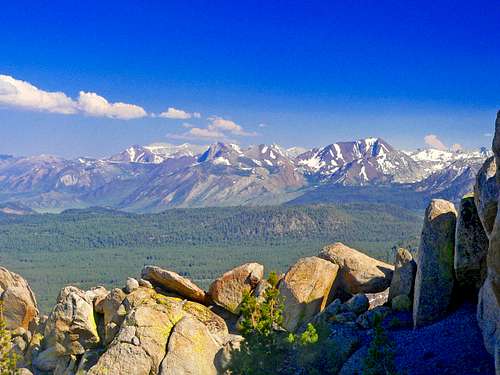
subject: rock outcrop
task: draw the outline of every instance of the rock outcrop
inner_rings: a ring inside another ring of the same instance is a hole
[[[180,374],[203,375],[217,375],[217,370],[214,363],[214,359],[217,353],[221,348],[220,344],[216,342],[205,325],[194,318],[189,316],[185,316],[176,324],[168,341],[167,353],[162,363],[159,374],[162,375],[176,375]]]
[[[489,243],[488,238],[484,230],[476,209],[473,195],[467,195],[461,200],[456,227],[454,259],[454,267],[457,284],[464,290],[473,290],[475,295],[483,283],[486,275],[486,259]]]
[[[56,304],[48,318],[45,328],[44,337],[43,350],[35,359],[34,363],[37,368],[44,371],[52,371],[63,365],[67,367],[66,362],[70,361],[72,357],[84,354],[87,349],[96,347],[100,340],[97,329],[97,325],[94,316],[93,304],[92,299],[83,291],[73,286],[69,286],[62,289],[59,294]]]
[[[474,188],[474,199],[478,214],[488,238],[491,235],[496,217],[498,204],[498,186],[496,180],[496,171],[497,167],[495,157],[489,157],[484,163],[482,167],[477,174],[476,181]]]
[[[346,307],[348,311],[355,313],[357,315],[359,315],[367,311],[370,305],[368,297],[364,294],[360,293],[350,298],[347,302],[346,300],[345,307]]]
[[[290,331],[294,331],[322,310],[326,305],[331,288],[336,278],[339,267],[326,260],[316,257],[310,257],[301,259],[289,269],[279,284],[279,291],[284,300],[283,323],[284,328]]]
[[[217,352],[228,333],[227,328],[223,320],[201,304],[163,295],[150,288],[140,287],[124,298],[122,302],[116,309],[121,312],[114,315],[123,317],[118,332],[95,366],[90,369],[89,374],[108,374],[130,373],[144,375],[159,373],[160,369],[162,374],[187,373],[196,373],[196,364],[185,360],[189,354],[205,360],[204,364],[213,363]],[[179,358],[185,359],[182,365]],[[211,346],[206,346],[207,341]],[[196,357],[191,357],[192,362]],[[164,358],[169,358],[167,363]],[[191,347],[187,346],[191,341]]]
[[[95,310],[104,316],[104,340],[105,344],[110,344],[118,331],[125,314],[125,309],[120,307],[123,301],[126,297],[126,293],[122,289],[114,288],[105,297],[95,304]]]
[[[417,271],[415,281],[415,287],[413,307],[413,319],[415,327],[428,324],[444,316],[451,302],[454,283],[454,271],[453,267],[455,230],[457,214],[454,205],[450,202],[440,199],[436,199],[431,202],[426,211],[421,240],[417,255]]]
[[[172,271],[169,271],[156,266],[148,265],[143,268],[141,275],[143,279],[150,281],[154,285],[159,286],[167,291],[178,294],[179,296],[201,303],[205,303],[206,299],[205,292],[190,280]]]
[[[245,292],[250,292],[256,287],[263,277],[264,271],[264,267],[257,263],[247,263],[231,270],[225,273],[214,281],[210,286],[208,294],[213,302],[233,313],[238,313]]]
[[[127,311],[118,333],[106,351],[100,358],[95,366],[90,369],[89,374],[119,374],[123,373],[144,374],[157,373],[162,360],[165,356],[168,338],[173,327],[183,316],[180,300],[174,298],[158,295],[150,289],[140,288],[131,294],[135,294],[124,307]]]
[[[34,294],[26,280],[19,275],[0,266],[0,301],[3,306],[3,315],[8,329],[13,330],[20,328],[33,331],[35,322],[39,314],[36,299]]]
[[[416,264],[411,253],[406,249],[400,248],[396,250],[395,261],[395,268],[389,291],[389,295],[388,300],[391,301],[396,297],[400,295],[405,295],[411,299],[413,298],[413,294],[416,271]]]
[[[500,372],[500,214],[497,212],[493,228],[491,232],[487,258],[487,274],[486,279],[479,293],[479,300],[477,313],[478,323],[482,332],[486,348],[495,358],[497,373]],[[497,169],[496,173],[497,187],[500,187],[500,110],[497,115],[493,144],[493,148]]]
[[[353,295],[359,293],[375,293],[382,292],[390,286],[393,272],[393,266],[370,257],[341,243],[335,243],[324,248],[318,256],[339,266],[338,276],[335,285],[336,288],[341,288],[346,292]]]

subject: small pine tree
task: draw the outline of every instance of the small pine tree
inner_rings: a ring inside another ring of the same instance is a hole
[[[11,351],[12,346],[11,341],[11,335],[7,327],[3,314],[3,306],[0,302],[0,375],[15,375],[20,374],[16,366],[17,360],[17,355]]]
[[[232,358],[230,366],[230,370],[232,374],[261,375],[274,373],[284,360],[287,350],[285,337],[282,332],[277,331],[283,322],[283,302],[281,297],[277,288],[278,278],[275,273],[271,273],[268,280],[270,286],[264,291],[264,299],[260,304],[256,298],[249,293],[245,293],[241,306],[242,319],[240,323],[240,330],[245,339],[239,350],[232,353]]]
[[[279,374],[290,360],[290,355],[297,352],[299,348],[304,348],[318,342],[318,334],[313,324],[308,324],[306,330],[298,337],[292,333],[288,333],[282,328],[284,307],[283,300],[277,287],[279,279],[276,273],[272,272],[268,279],[269,286],[264,293],[264,300],[259,303],[256,298],[248,293],[244,295],[241,307],[242,319],[240,323],[240,331],[245,338],[239,350],[233,352],[229,369],[232,374],[258,375]]]

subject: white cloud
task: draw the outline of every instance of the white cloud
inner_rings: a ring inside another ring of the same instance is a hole
[[[460,144],[457,143],[453,144],[450,148],[450,150],[455,152],[463,150],[463,146]]]
[[[491,137],[494,135],[491,133],[485,133],[484,136],[487,137]]]
[[[4,105],[17,108],[55,113],[68,114],[72,114],[78,111],[76,103],[62,92],[49,92],[39,89],[27,82],[14,79],[13,77],[5,75],[0,75],[0,105]]]
[[[230,143],[238,143],[237,141],[228,137],[223,133],[219,131],[215,130],[211,130],[207,128],[192,127],[187,132],[180,134],[167,134],[167,138],[181,140],[185,140],[192,141],[201,140],[205,141],[209,140],[214,141],[220,141]]]
[[[239,143],[229,136],[255,136],[258,134],[254,132],[248,132],[243,129],[243,127],[237,124],[233,120],[228,120],[218,116],[212,116],[208,118],[209,122],[208,126],[203,128],[195,126],[189,123],[185,122],[181,126],[189,130],[181,134],[167,134],[167,138],[187,140],[194,140],[198,139],[220,141],[234,143]],[[192,117],[196,117],[194,113]]]
[[[245,131],[242,127],[234,122],[235,121],[225,119],[221,117],[215,116],[209,117],[210,124],[207,129],[214,130],[226,131],[232,134],[240,136],[255,136],[258,134],[254,132],[249,132]]]
[[[193,136],[196,137],[204,138],[217,139],[221,139],[226,137],[225,134],[219,131],[205,128],[199,128],[195,127],[190,129],[188,133]]]
[[[63,114],[73,114],[80,113],[86,115],[93,116],[106,117],[118,119],[130,119],[139,118],[147,116],[146,111],[140,106],[118,102],[119,103],[110,103],[103,97],[95,93],[80,92],[78,100],[74,100],[62,92],[50,92],[40,89],[25,81],[18,80],[10,76],[4,75],[0,75],[0,105],[29,110]]]
[[[123,103],[119,102],[115,103],[110,103],[103,97],[95,93],[87,93],[82,91],[79,95],[78,103],[78,107],[80,111],[89,116],[102,117],[106,117],[118,119],[130,119],[141,118],[147,116],[146,111],[141,107],[136,105]]]
[[[258,126],[260,128],[266,128],[268,125],[264,123],[259,123]]]
[[[173,107],[169,107],[165,112],[160,113],[159,117],[173,119],[182,119],[184,120],[192,118],[200,118],[201,114],[197,112],[190,113],[180,109],[177,109]]]
[[[447,148],[445,145],[436,135],[432,134],[429,134],[424,137],[424,139],[425,143],[431,147],[440,150],[447,150]]]

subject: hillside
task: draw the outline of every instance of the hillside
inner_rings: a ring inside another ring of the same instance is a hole
[[[99,284],[110,286],[122,282],[125,277],[145,263],[165,264],[205,285],[218,273],[244,261],[257,260],[274,269],[285,271],[287,266],[299,257],[315,253],[323,244],[338,241],[357,246],[373,256],[383,259],[392,259],[391,247],[403,243],[415,246],[421,227],[421,216],[411,211],[387,205],[364,204],[339,204],[318,206],[280,206],[190,209],[172,209],[159,214],[136,214],[104,209],[70,210],[60,214],[41,214],[25,216],[7,215],[0,217],[0,263],[25,275],[34,287],[43,306],[48,306],[63,285],[72,284],[84,286]]]

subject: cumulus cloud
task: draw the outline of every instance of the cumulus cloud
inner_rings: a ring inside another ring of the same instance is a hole
[[[93,93],[80,92],[78,102],[78,107],[81,112],[90,116],[101,117],[106,117],[120,119],[130,119],[141,118],[147,116],[146,111],[141,107],[136,105],[123,103],[119,102],[115,103],[110,103],[103,97]]]
[[[208,129],[215,131],[223,131],[228,132],[234,135],[241,136],[255,136],[258,134],[254,132],[248,132],[243,129],[243,127],[235,123],[234,121],[225,119],[217,116],[213,116],[209,118],[210,123]]]
[[[25,81],[18,80],[6,75],[0,75],[0,105],[2,105],[30,110],[44,111],[53,113],[68,114],[78,113],[77,103],[61,92],[48,92],[40,89]]]
[[[194,136],[195,137],[204,138],[217,139],[221,139],[226,137],[225,134],[219,131],[205,128],[200,128],[194,127],[190,129],[188,133]]]
[[[192,117],[193,116],[189,113],[182,110],[171,107],[170,107],[165,111],[161,113],[160,113],[159,117],[173,119],[188,119]]]
[[[139,118],[147,116],[146,111],[140,106],[118,102],[119,103],[110,103],[103,97],[95,93],[87,92],[80,92],[78,100],[74,100],[62,92],[50,92],[40,89],[33,85],[25,81],[18,80],[10,76],[4,75],[0,75],[0,105],[28,110],[49,112],[63,114],[74,114],[79,113],[90,116],[107,117],[117,119],[130,119]]]
[[[445,145],[436,135],[432,134],[429,134],[424,137],[424,139],[425,143],[431,147],[440,150],[447,150],[447,148]]]
[[[160,113],[159,117],[171,119],[180,119],[184,120],[192,118],[200,118],[201,116],[200,112],[195,112],[191,113],[180,109],[177,109],[173,107],[169,107],[166,111]]]
[[[247,131],[240,125],[233,121],[217,116],[212,116],[208,118],[209,124],[205,127],[197,127],[188,123],[183,123],[182,127],[189,129],[189,130],[181,134],[168,134],[167,137],[172,139],[193,140],[201,139],[205,140],[222,141],[224,142],[239,143],[230,137],[235,136],[241,137],[244,136],[256,136],[257,133]]]
[[[208,141],[206,140],[215,141],[219,141],[233,143],[239,143],[235,140],[230,138],[222,132],[215,130],[211,130],[207,128],[192,127],[187,132],[180,134],[167,134],[167,138],[180,140],[184,140],[193,141],[199,140]]]

